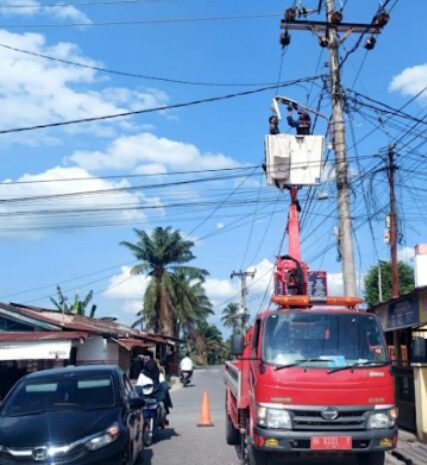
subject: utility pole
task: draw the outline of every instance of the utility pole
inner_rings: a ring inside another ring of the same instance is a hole
[[[333,112],[332,124],[333,144],[335,152],[335,162],[336,180],[338,203],[339,231],[344,289],[345,296],[352,296],[356,295],[356,282],[353,252],[352,225],[350,209],[350,190],[348,176],[346,150],[345,126],[343,108],[343,96],[340,77],[339,42],[336,29],[331,27],[328,31],[328,39],[329,63],[331,75],[331,88]],[[329,21],[331,21],[331,16],[335,10],[335,0],[327,0],[327,16]]]
[[[399,292],[398,262],[397,255],[397,217],[396,210],[395,187],[395,177],[394,175],[397,168],[394,162],[394,145],[389,145],[388,152],[388,175],[390,191],[390,211],[389,215],[390,229],[390,248],[391,260],[392,282],[392,292],[391,294],[392,298],[399,298]]]
[[[381,262],[381,260],[378,260],[378,271],[377,269],[378,275],[378,292],[379,302],[383,302],[383,296],[382,281]]]
[[[255,276],[256,270],[252,271],[241,271],[237,272],[233,271],[230,276],[231,279],[235,277],[235,276],[240,277],[241,281],[241,326],[242,330],[244,330],[248,313],[247,305],[246,301],[247,291],[247,285],[246,278],[249,277],[253,278]]]
[[[389,21],[389,15],[385,10],[380,8],[370,23],[366,24],[343,22],[342,10],[336,10],[335,0],[321,0],[316,13],[320,13],[323,4],[325,4],[327,15],[327,21],[312,21],[297,18],[302,17],[306,18],[310,12],[308,10],[294,7],[286,10],[280,27],[286,31],[281,35],[280,42],[283,47],[288,46],[291,41],[289,30],[303,30],[313,32],[318,36],[320,47],[328,47],[332,103],[332,138],[335,154],[335,164],[339,222],[339,233],[338,237],[340,249],[345,296],[356,296],[356,282],[353,252],[352,227],[350,204],[350,183],[349,185],[343,103],[344,99],[341,83],[341,66],[339,54],[339,48],[343,41],[353,33],[362,34],[379,34],[381,30]],[[372,35],[365,41],[365,48],[370,51],[374,48],[376,40]],[[337,33],[344,33],[340,38]]]

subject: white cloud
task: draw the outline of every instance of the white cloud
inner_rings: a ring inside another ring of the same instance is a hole
[[[240,302],[240,280],[236,278],[230,279],[207,278],[204,287],[208,296],[215,306],[225,301],[224,307],[229,303],[228,300],[233,298],[233,302]],[[252,271],[256,268],[256,273],[254,278],[247,278],[248,300],[255,295],[259,296],[264,295],[268,287],[270,296],[273,288],[273,280],[271,276],[275,265],[265,258],[255,266],[248,268],[248,271]],[[222,312],[222,308],[218,308],[218,312]]]
[[[77,67],[24,54],[0,47],[0,59],[3,71],[0,75],[0,103],[2,110],[0,114],[0,126],[5,129],[59,121],[71,120],[124,112],[137,108],[141,109],[164,105],[168,99],[166,94],[155,89],[141,90],[132,90],[108,86],[95,90],[95,86],[99,88],[106,81],[98,79],[96,70]],[[40,34],[31,33],[17,34],[0,29],[0,44],[5,44],[32,52],[57,57],[61,59],[81,62],[90,65],[103,65],[83,56],[77,45],[66,42],[60,42],[53,45],[47,45],[45,37]],[[65,127],[69,131],[98,131],[99,135],[112,136],[111,128],[119,125],[123,129],[136,129],[129,118]],[[26,138],[20,134],[12,140],[18,142],[26,142]],[[111,129],[105,132],[106,127]]]
[[[402,72],[393,78],[389,86],[389,91],[397,91],[405,95],[411,96],[415,95],[424,89],[427,85],[427,62],[426,64],[418,65],[404,69]],[[423,98],[427,98],[427,94],[423,93]]]
[[[107,169],[128,170],[133,169],[137,172],[141,172],[147,165],[151,167],[154,165],[157,169],[188,169],[196,170],[226,168],[233,167],[239,165],[233,159],[222,154],[201,153],[197,147],[191,144],[156,136],[147,132],[136,135],[121,137],[112,142],[105,151],[77,151],[69,159],[87,170],[103,170]]]
[[[23,16],[48,15],[56,18],[63,19],[75,20],[80,22],[89,23],[91,22],[87,15],[72,5],[63,5],[56,7],[43,7],[37,0],[7,0],[7,6],[3,6],[0,10],[0,15],[9,16]]]
[[[264,294],[267,288],[270,296],[272,294],[274,281],[272,275],[275,265],[267,259],[264,259],[256,265],[249,267],[247,271],[252,271],[256,270],[255,278],[249,278],[248,283],[249,293]]]
[[[137,318],[137,313],[143,309],[143,300],[145,292],[149,283],[149,277],[145,275],[135,275],[131,274],[131,266],[123,266],[118,274],[111,277],[107,288],[103,293],[103,297],[111,301],[111,306],[117,308],[117,314],[120,315],[120,320],[127,324],[132,324]]]
[[[414,247],[405,247],[403,248],[398,250],[398,260],[410,264],[414,261],[415,251]]]
[[[224,227],[225,226],[223,222],[219,222],[219,224],[218,222],[216,226],[217,228],[218,229],[223,229]]]
[[[327,272],[328,295],[333,296],[344,296],[344,291],[343,276],[341,272],[334,273],[330,272]],[[357,275],[357,289],[358,295],[363,294],[364,290],[364,280],[365,274],[363,273]]]
[[[216,305],[230,298],[239,293],[239,288],[236,282],[233,282],[229,279],[207,278],[206,282],[204,283],[204,287],[206,291],[207,295],[214,305]],[[239,299],[238,294],[235,300]]]
[[[58,227],[77,228],[82,225],[92,225],[119,222],[145,222],[145,216],[138,208],[142,205],[149,203],[158,203],[158,199],[147,199],[141,194],[121,190],[106,194],[105,192],[88,194],[89,191],[102,191],[119,188],[127,188],[129,185],[127,181],[112,182],[91,176],[86,170],[78,167],[56,167],[39,174],[25,174],[17,179],[18,183],[13,184],[11,179],[4,180],[0,185],[0,215],[7,219],[0,227],[0,234],[16,236],[14,231],[21,231],[24,235],[33,230],[42,230],[49,227]],[[87,193],[79,196],[66,196],[77,192]],[[78,209],[89,209],[94,211],[82,213]],[[58,182],[33,182],[54,179]],[[30,201],[18,201],[14,199],[28,198]],[[126,206],[126,210],[110,210]],[[47,196],[56,196],[49,199],[37,198]],[[57,213],[65,210],[68,213]],[[76,178],[85,178],[77,181]],[[65,181],[72,178],[74,181]]]
[[[118,299],[127,301],[125,308],[139,311],[142,305],[142,300],[149,282],[150,278],[145,275],[135,275],[131,274],[131,266],[122,266],[119,274],[115,275],[111,278],[107,289],[104,291],[103,296],[110,299]]]
[[[328,272],[327,275],[328,295],[337,296],[343,295],[343,277],[341,272],[333,273]]]

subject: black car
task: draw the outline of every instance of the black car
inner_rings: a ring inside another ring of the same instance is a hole
[[[41,371],[30,374],[18,381],[6,397],[0,409],[0,465],[133,465],[141,454],[143,447],[142,435],[143,429],[142,399],[136,395],[127,377],[119,368],[112,366],[91,366],[71,367]]]

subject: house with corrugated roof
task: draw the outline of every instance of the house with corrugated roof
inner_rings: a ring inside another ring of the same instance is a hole
[[[59,311],[13,303],[0,303],[0,399],[17,380],[26,373],[43,369],[71,365],[94,364],[112,364],[120,366],[132,379],[139,375],[141,354],[148,350],[152,351],[159,359],[164,360],[174,352],[177,341],[163,336],[145,333],[108,319],[102,319],[65,313]]]

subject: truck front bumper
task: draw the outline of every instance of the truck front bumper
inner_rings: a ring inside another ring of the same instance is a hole
[[[258,427],[254,427],[254,438],[251,438],[251,443],[255,448],[273,452],[302,452],[331,453],[335,452],[346,453],[354,453],[373,452],[389,450],[396,446],[398,432],[397,428],[356,431],[344,431],[340,432],[322,431],[315,431],[307,432],[303,431],[281,430],[275,430]],[[313,450],[311,447],[311,439],[316,436],[350,436],[352,440],[351,443],[351,449],[340,449],[332,448],[321,450]]]

